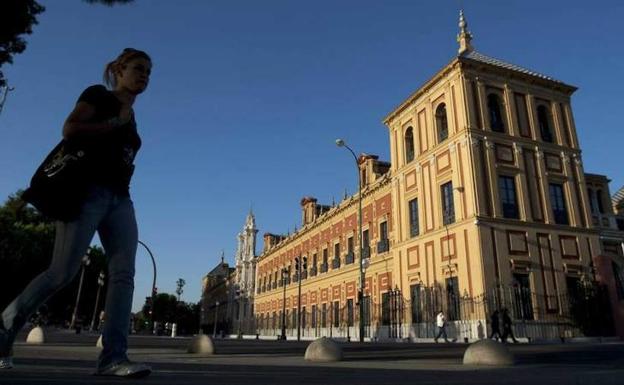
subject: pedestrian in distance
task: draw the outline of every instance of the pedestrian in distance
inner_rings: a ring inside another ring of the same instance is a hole
[[[443,312],[443,311],[440,310],[437,315],[436,318],[436,325],[438,329],[438,333],[434,340],[437,344],[439,338],[443,336],[444,337],[444,341],[448,343],[449,342],[446,331],[446,318]]]
[[[501,337],[500,324],[499,312],[498,310],[494,310],[490,317],[491,331],[491,333],[489,337],[490,339],[494,339],[498,341]]]
[[[12,346],[18,332],[33,313],[52,295],[71,282],[80,269],[82,259],[97,231],[106,253],[109,279],[105,305],[106,321],[103,326],[103,348],[97,360],[96,375],[137,378],[149,375],[152,370],[147,365],[130,361],[127,356],[127,342],[134,286],[135,258],[138,242],[138,232],[133,204],[129,192],[129,185],[134,169],[134,159],[141,144],[132,107],[138,95],[144,92],[148,85],[152,63],[147,53],[127,47],[117,58],[106,65],[104,75],[105,85],[93,85],[83,91],[65,122],[62,132],[63,139],[38,169],[22,199],[32,204],[44,214],[56,220],[55,246],[49,268],[32,280],[21,293],[2,311],[0,319],[0,370],[13,367]],[[58,175],[65,175],[64,179],[58,179]]]
[[[502,310],[503,333],[503,334],[501,338],[503,343],[506,343],[508,337],[511,337],[514,343],[518,343],[513,333],[512,326],[513,323],[508,311],[506,308]]]

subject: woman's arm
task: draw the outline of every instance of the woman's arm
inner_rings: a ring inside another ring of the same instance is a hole
[[[77,103],[75,108],[69,115],[65,122],[63,129],[63,135],[64,139],[96,136],[107,133],[124,124],[128,123],[131,118],[131,108],[125,106],[121,108],[119,117],[99,122],[92,122],[88,121],[95,115],[95,108],[89,103],[81,101]]]

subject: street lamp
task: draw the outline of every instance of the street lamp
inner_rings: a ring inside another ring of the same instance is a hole
[[[245,291],[244,289],[240,289],[237,291],[238,309],[238,338],[241,339],[242,337],[242,326],[243,318],[242,320],[243,308],[243,303]]]
[[[78,310],[78,306],[82,288],[86,266],[90,265],[90,259],[88,255],[84,255],[82,258],[81,267],[81,275],[75,305],[73,312],[72,317],[69,328],[70,330],[74,328]]]
[[[104,271],[100,271],[97,281],[98,285],[98,291],[97,289],[96,299],[92,320],[89,331],[93,331],[95,327],[96,316],[98,308],[100,293],[101,290],[105,282],[105,275]]]
[[[215,304],[215,315],[213,333],[213,338],[216,338],[216,334],[217,328],[218,317],[219,301],[216,301]]]
[[[4,89],[0,98],[0,113],[1,113],[7,97],[8,93],[9,92],[14,90],[14,87],[10,87],[7,85],[6,85],[2,87]]]
[[[455,292],[456,288],[453,281],[453,266],[451,262],[450,243],[449,225],[455,222],[454,212],[450,210],[454,207],[454,199],[453,192],[456,191],[463,193],[464,189],[460,186],[451,188],[449,199],[444,203],[443,224],[445,228],[447,248],[447,266],[449,273],[449,284],[446,288],[447,292],[447,304],[449,307],[449,312],[448,316],[451,316],[450,311],[453,310],[453,317],[457,317],[458,305],[459,298],[456,297]],[[451,299],[452,303],[448,303],[449,298]],[[451,293],[448,293],[450,288]]]
[[[358,177],[358,222],[359,228],[358,232],[359,244],[359,254],[360,284],[358,295],[358,302],[360,318],[359,321],[359,334],[360,342],[364,342],[364,324],[363,320],[364,310],[364,300],[365,272],[364,268],[363,255],[362,230],[362,180],[360,171],[358,158],[354,151],[347,145],[343,139],[337,139],[335,142],[338,147],[343,147],[349,150],[349,151],[353,156],[355,160]]]
[[[152,312],[150,316],[151,331],[153,332],[154,322],[154,318],[153,320],[154,314],[154,308],[156,292],[156,281],[157,273],[155,260],[153,255],[151,251],[146,244],[139,240],[138,239],[138,244],[139,244],[145,248],[149,255],[152,261],[153,267],[153,279],[151,297],[152,308]]]
[[[286,305],[285,301],[286,297],[286,276],[287,278],[289,272],[287,268],[285,268],[285,267],[281,269],[281,274],[283,289],[283,299],[282,304],[283,302],[282,311],[282,323],[281,334],[282,332],[280,339],[286,340]]]
[[[297,273],[298,281],[298,296],[297,307],[298,305],[297,312],[297,341],[300,341],[301,333],[301,290],[303,274],[305,270],[307,275],[307,257],[299,257],[295,258],[295,264]]]

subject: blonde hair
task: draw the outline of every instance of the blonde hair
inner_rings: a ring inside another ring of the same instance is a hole
[[[103,77],[104,83],[110,87],[110,88],[114,88],[116,84],[116,73],[125,67],[127,63],[134,59],[139,57],[147,60],[151,62],[151,59],[147,53],[143,51],[132,48],[125,48],[119,56],[114,60],[108,63],[105,67]]]

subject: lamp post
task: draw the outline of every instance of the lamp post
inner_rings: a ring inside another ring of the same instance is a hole
[[[104,271],[100,271],[97,282],[98,284],[98,288],[96,296],[96,301],[95,303],[93,315],[89,331],[93,331],[95,327],[96,316],[98,308],[100,293],[103,286],[105,282],[105,275]]]
[[[296,266],[298,277],[298,290],[297,313],[297,341],[300,341],[301,335],[301,295],[302,277],[305,270],[307,274],[307,257],[295,257]]]
[[[217,328],[218,317],[219,301],[216,301],[215,304],[215,315],[213,331],[213,338],[216,338],[216,334]]]
[[[245,290],[243,289],[239,289],[237,294],[238,304],[238,338],[241,339],[242,337],[242,325],[243,319],[242,315],[243,313],[242,311],[244,306],[243,305],[244,296]]]
[[[153,254],[146,244],[139,240],[138,239],[138,244],[144,247],[148,253],[151,259],[153,266],[153,277],[151,297],[152,308],[152,312],[150,318],[151,331],[153,331],[154,323],[154,308],[156,292],[156,282],[157,272],[155,260]]]
[[[90,259],[88,255],[84,255],[82,258],[81,269],[81,275],[75,305],[72,316],[70,324],[69,329],[73,329],[75,325],[76,317],[77,319],[78,306],[84,279],[85,269],[90,263]]]
[[[346,148],[354,156],[358,177],[358,228],[359,250],[360,285],[358,293],[359,319],[359,336],[360,342],[364,342],[364,324],[363,320],[364,308],[364,300],[365,272],[364,268],[363,255],[362,230],[362,180],[360,171],[358,158],[354,151],[347,145],[343,139],[337,139],[335,142],[337,146]]]
[[[10,87],[7,85],[1,88],[3,88],[2,96],[0,98],[0,113],[1,113],[6,100],[7,96],[9,92],[14,90],[14,87]]]
[[[286,305],[285,301],[286,297],[286,278],[288,274],[288,269],[284,267],[284,268],[281,269],[282,287],[283,286],[282,317],[281,323],[282,323],[281,331],[281,335],[280,339],[286,340]]]
[[[459,186],[457,187],[452,187],[447,202],[446,200],[443,215],[443,222],[446,234],[447,252],[447,267],[449,271],[449,286],[446,287],[447,293],[447,305],[451,305],[448,302],[448,298],[451,298],[453,314],[454,318],[458,315],[454,313],[458,310],[458,299],[455,294],[455,288],[453,280],[453,267],[451,262],[450,243],[449,225],[455,222],[454,212],[454,190],[463,193],[463,187]],[[448,292],[449,288],[451,291],[450,295]],[[449,314],[446,316],[451,316],[449,308]]]

